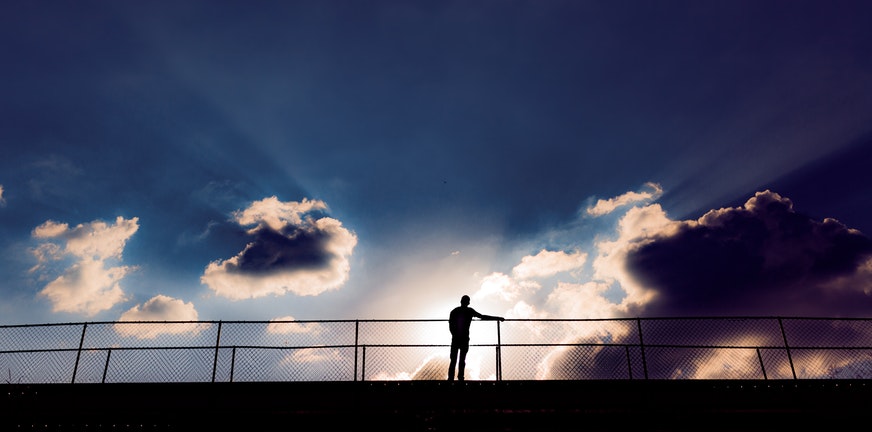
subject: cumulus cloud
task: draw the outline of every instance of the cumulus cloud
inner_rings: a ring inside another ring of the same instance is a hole
[[[207,323],[166,323],[162,321],[198,321],[198,314],[192,303],[187,303],[182,300],[163,295],[157,295],[141,305],[136,305],[122,314],[118,321],[123,322],[135,321],[137,323],[120,323],[114,324],[115,331],[122,336],[133,337],[141,339],[153,339],[161,335],[170,334],[197,334],[211,326]],[[159,325],[151,325],[140,321],[161,321]]]
[[[602,240],[596,244],[596,256],[592,262],[593,272],[592,279],[600,283],[613,284],[619,288],[623,295],[620,305],[620,310],[626,313],[631,310],[637,310],[640,306],[646,304],[656,293],[639,282],[626,269],[627,256],[630,250],[634,248],[639,244],[649,241],[651,237],[663,233],[668,233],[675,229],[676,222],[670,220],[659,204],[652,204],[644,207],[634,207],[628,210],[619,221],[615,238]]]
[[[552,276],[558,273],[574,270],[582,267],[587,259],[587,254],[582,252],[576,251],[572,253],[567,253],[563,251],[549,251],[544,249],[535,255],[523,257],[520,263],[512,269],[513,276],[520,279],[527,279]]]
[[[514,266],[510,275],[499,272],[494,272],[481,278],[479,289],[471,296],[473,300],[492,299],[515,304],[507,315],[518,318],[535,316],[540,313],[532,309],[531,305],[523,300],[542,288],[540,280],[566,273],[573,273],[582,267],[587,259],[587,254],[579,251],[567,252],[542,249],[534,255],[529,255],[522,257],[521,262]]]
[[[630,207],[617,222],[615,235],[594,242],[589,271],[582,271],[587,259],[587,252],[557,252],[545,250],[523,257],[509,275],[495,272],[484,278],[476,297],[527,303],[518,310],[534,316],[540,307],[567,318],[658,316],[772,315],[789,316],[867,316],[872,297],[872,239],[832,218],[816,220],[796,211],[791,200],[767,189],[757,193],[740,207],[714,209],[693,220],[671,220],[657,202]],[[542,286],[536,279],[556,276],[555,285]],[[651,198],[662,193],[661,188],[652,186]],[[529,295],[538,291],[546,293],[547,297]],[[631,202],[619,197],[611,202]]]
[[[251,203],[248,208],[234,213],[234,221],[243,227],[249,227],[246,232],[252,238],[245,248],[234,257],[209,263],[200,280],[218,295],[235,300],[291,293],[299,296],[316,295],[341,287],[347,280],[350,269],[349,259],[357,242],[356,235],[342,226],[341,221],[328,217],[316,217],[310,214],[328,208],[322,201],[305,199],[300,202],[281,202],[275,196]]]
[[[4,190],[3,185],[0,185],[0,206],[4,206],[6,203],[4,196]]]
[[[495,298],[510,302],[518,299],[525,295],[537,290],[541,287],[537,282],[533,281],[518,280],[502,273],[494,272],[482,278],[480,288],[472,295],[472,299],[476,300],[490,298]]]
[[[872,240],[832,218],[816,220],[796,211],[790,199],[768,190],[757,193],[739,207],[710,210],[697,219],[671,220],[660,205],[640,200],[622,212],[612,236],[598,237],[590,248],[590,268],[581,268],[585,261],[579,251],[571,261],[568,254],[538,252],[523,258],[510,275],[495,272],[482,280],[480,295],[514,302],[505,315],[510,318],[566,318],[570,319],[705,316],[780,316],[867,317],[872,297]],[[612,377],[625,373],[614,369],[625,354],[602,344],[638,341],[634,328],[621,320],[570,321],[540,329],[534,322],[508,322],[506,331],[528,332],[533,339],[546,330],[548,341],[562,340],[580,345],[556,349],[538,364],[537,379]],[[754,368],[755,357],[727,350],[673,370],[674,363],[649,364],[649,372],[660,377],[726,378]],[[719,321],[706,324],[705,339],[684,342],[717,345],[763,346],[784,343],[771,339],[779,334]],[[828,330],[837,340],[861,343],[869,337],[868,333],[835,325]],[[683,335],[698,334],[697,327],[689,331],[681,321],[663,321],[657,324],[658,334]],[[554,277],[558,279],[528,291],[520,289],[524,277]],[[806,342],[803,330],[794,329],[794,342]],[[769,373],[779,376],[783,364],[778,365]],[[850,368],[853,359],[846,359],[840,367]],[[631,199],[613,199],[611,203],[629,203]],[[822,330],[818,327],[806,333],[817,334]]]
[[[68,231],[69,227],[67,223],[61,223],[49,220],[37,227],[32,232],[32,237],[41,239],[57,237]]]
[[[594,250],[596,254],[591,265],[590,273],[586,274],[582,271],[588,260],[588,253],[577,250],[572,252],[540,250],[537,254],[525,256],[513,269],[511,275],[495,272],[483,278],[479,289],[472,298],[493,298],[515,303],[505,315],[517,318],[535,317],[540,318],[549,314],[561,318],[609,318],[624,315],[650,300],[655,292],[641,284],[626,271],[626,256],[631,248],[655,235],[669,231],[676,223],[670,220],[657,203],[643,207],[631,207],[618,222],[617,237],[598,241]],[[556,285],[544,287],[536,279],[555,278]],[[617,303],[606,296],[610,290],[619,291],[621,300]],[[530,294],[544,289],[548,295],[543,299],[529,298]]]
[[[69,264],[61,274],[46,285],[38,294],[50,300],[53,312],[70,312],[92,316],[125,300],[125,296],[119,281],[136,268],[128,266],[112,266],[109,262],[121,260],[123,250],[127,241],[138,229],[138,218],[126,219],[118,216],[113,224],[98,220],[71,228],[67,224],[49,220],[32,230],[32,237],[42,243],[31,250],[38,263],[30,271],[36,273],[48,273],[47,264],[64,262]]]
[[[122,314],[119,320],[122,321],[196,321],[198,318],[198,314],[192,303],[187,303],[182,300],[163,295],[157,295],[141,305],[137,305]]]
[[[639,310],[647,315],[779,315],[868,316],[870,300],[870,261],[872,257],[872,240],[834,219],[815,220],[795,211],[789,199],[767,190],[759,192],[740,207],[711,210],[698,219],[665,224],[627,244],[625,262],[627,273],[640,284],[657,293]]]
[[[622,312],[620,305],[607,300],[604,294],[610,285],[599,282],[588,282],[580,284],[565,282],[559,282],[554,290],[548,295],[547,302],[552,305],[552,309],[556,311],[555,315],[562,317],[598,317],[602,318],[620,316]]]
[[[646,190],[639,192],[628,192],[616,197],[604,200],[600,199],[592,206],[586,210],[587,214],[594,216],[601,216],[611,213],[619,208],[634,204],[654,201],[662,195],[663,191],[662,187],[658,183],[649,182],[645,184]]]

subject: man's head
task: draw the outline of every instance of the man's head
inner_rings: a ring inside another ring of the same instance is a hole
[[[461,305],[464,306],[468,306],[470,302],[470,297],[467,295],[463,295],[460,301]]]

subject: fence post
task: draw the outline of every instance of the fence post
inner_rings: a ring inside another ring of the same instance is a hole
[[[211,382],[215,382],[218,355],[219,351],[221,334],[222,326],[222,321],[219,321],[218,325],[218,329],[217,333],[215,350],[213,364],[212,378]]]
[[[641,318],[637,318],[637,325],[639,336],[639,343],[641,351],[642,360],[643,366],[644,378],[648,380],[647,361],[646,363],[645,347],[643,341],[642,329],[641,324]]]
[[[502,381],[501,355],[501,340],[500,325],[500,321],[496,321],[497,329],[497,335],[496,358],[496,381]]]
[[[362,352],[361,373],[361,381],[365,381],[365,372],[366,352],[366,345],[362,345]]]
[[[80,356],[82,351],[83,345],[84,340],[87,327],[87,323],[84,323],[79,345],[76,358],[73,372],[71,382],[73,384],[75,383],[78,365],[80,360]]]
[[[105,383],[106,376],[107,374],[108,366],[110,359],[112,350],[110,347],[107,351],[107,355],[104,367],[101,383]]]
[[[355,334],[354,343],[355,349],[354,362],[353,381],[356,382],[358,375],[358,361],[359,327],[359,320],[355,320]],[[363,373],[361,370],[361,381],[363,381]]]
[[[231,362],[230,373],[229,382],[233,382],[235,367],[235,362],[236,346],[233,346],[231,356]]]
[[[768,379],[764,364],[760,350],[759,346],[757,349],[756,347],[756,351],[761,368],[761,370],[763,374],[764,380]]]
[[[789,362],[791,369],[792,374],[794,379],[796,379],[796,375],[794,365],[792,359],[791,351],[788,344],[785,331],[784,329],[783,322],[781,317],[779,317],[778,320],[779,325],[782,335]]]

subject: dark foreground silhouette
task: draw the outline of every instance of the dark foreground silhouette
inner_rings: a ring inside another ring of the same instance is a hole
[[[80,384],[0,384],[0,431],[35,430],[164,430],[183,431],[206,430],[339,432],[375,429],[382,431],[643,431],[703,431],[849,430],[868,421],[868,413],[872,405],[872,383],[862,380],[661,380],[557,381],[431,381],[152,383]]]

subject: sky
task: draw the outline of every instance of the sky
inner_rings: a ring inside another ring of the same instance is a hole
[[[872,25],[872,3],[861,1],[318,1],[184,1],[166,2],[4,2],[0,7],[0,320],[0,325],[125,320],[442,319],[465,293],[479,312],[513,319],[708,316],[872,317]]]

